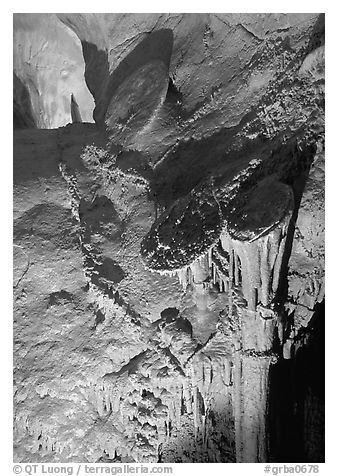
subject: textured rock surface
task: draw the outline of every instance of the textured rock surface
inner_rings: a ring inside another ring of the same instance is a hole
[[[312,378],[311,369],[321,374],[324,287],[324,26],[321,14],[65,14],[32,17],[23,13],[15,19],[14,142],[14,268],[15,460],[22,462],[130,461],[197,462],[323,461],[323,388],[321,378]],[[73,92],[84,122],[89,121],[95,100],[94,124],[71,123],[70,96]],[[69,75],[63,90],[60,59],[66,57]],[[48,64],[52,72],[50,78],[41,66]],[[82,46],[85,69],[81,62],[79,40]]]
[[[86,122],[93,122],[93,114],[94,102],[84,80],[84,71],[85,67],[80,42],[76,35],[68,28],[53,14],[35,14],[14,14],[14,82],[14,127],[24,127],[53,128],[64,126],[71,121],[70,104],[73,93],[81,109],[82,119]]]

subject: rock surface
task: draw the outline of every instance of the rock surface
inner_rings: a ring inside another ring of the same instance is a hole
[[[58,19],[55,14],[46,14],[14,14],[14,36],[13,40],[14,52],[14,100],[15,104],[14,127],[34,127],[51,129],[63,126],[71,122],[71,95],[74,95],[79,105],[84,122],[93,122],[94,100],[87,87],[84,78],[84,72],[85,66],[83,58],[81,44],[77,36]]]
[[[323,461],[323,386],[312,378],[309,365],[321,373],[324,291],[324,16],[317,14],[53,14],[19,14],[15,16],[14,60],[14,267],[15,461],[20,462],[210,462]]]

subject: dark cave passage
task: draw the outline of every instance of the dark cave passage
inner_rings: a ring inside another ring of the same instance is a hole
[[[325,461],[324,429],[325,415],[325,305],[324,301],[316,306],[315,312],[308,327],[303,331],[309,335],[309,343],[298,350],[294,359],[286,360],[282,359],[271,369],[271,380],[269,404],[270,408],[269,418],[270,426],[270,453],[272,462],[304,462],[308,463]]]

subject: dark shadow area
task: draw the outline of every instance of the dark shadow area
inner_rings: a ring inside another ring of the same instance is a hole
[[[192,337],[193,329],[190,321],[187,319],[179,315],[179,310],[174,307],[164,309],[161,313],[161,319],[155,322],[155,324],[159,323],[161,328],[166,327],[166,325],[175,328],[177,332],[181,333],[185,333]]]
[[[294,200],[294,208],[287,234],[284,253],[279,278],[279,282],[275,300],[278,307],[283,305],[288,295],[288,282],[287,278],[288,274],[288,265],[291,254],[296,224],[303,194],[310,170],[316,151],[316,146],[312,145],[303,150],[301,150],[291,145],[290,149],[286,151],[287,155],[291,155],[288,161],[289,166],[282,177],[283,181],[292,187]]]
[[[86,227],[86,234],[85,238],[87,242],[90,242],[90,235],[93,233],[99,233],[108,238],[113,239],[120,235],[122,225],[118,214],[111,200],[104,196],[97,196],[91,203],[83,199],[81,201],[79,207],[79,214],[82,225]]]
[[[151,62],[160,61],[167,66],[168,70],[173,46],[173,34],[171,29],[161,29],[151,33],[142,41],[125,57],[114,71],[110,75],[107,52],[97,49],[96,45],[83,41],[82,44],[84,60],[86,65],[85,74],[86,82],[90,91],[95,98],[96,104],[93,115],[95,122],[103,126],[105,114],[114,95],[117,91],[120,85],[138,69]],[[100,84],[101,92],[97,91],[97,71],[103,79],[103,83]],[[104,78],[107,78],[106,83],[104,83]],[[101,93],[104,88],[105,94]]]
[[[123,280],[125,276],[125,273],[121,267],[113,260],[109,258],[104,258],[104,259],[101,265],[95,266],[95,270],[99,273],[100,277],[108,280],[116,284]]]
[[[169,67],[173,43],[173,35],[172,30],[166,29],[162,29],[152,33],[137,45],[122,61],[116,69],[111,75],[107,86],[106,105],[108,106],[113,96],[123,81],[134,73],[138,69],[149,62],[160,61],[164,63],[169,70]]]
[[[172,79],[170,76],[169,79],[167,94],[166,97],[165,102],[171,104],[178,104],[182,103],[183,98],[183,94],[179,91]]]
[[[166,97],[161,109],[160,118],[161,116],[161,121],[167,122],[170,124],[172,120],[176,124],[181,122],[184,116],[189,117],[190,111],[188,115],[183,108],[183,95],[181,91],[177,88],[172,78],[169,77],[168,87]]]
[[[281,360],[272,368],[271,375],[269,412],[270,442],[270,459],[274,462],[292,462],[315,463],[324,462],[325,456],[324,428],[325,422],[325,350],[324,346],[325,336],[325,302],[316,305],[314,314],[305,332],[308,336],[308,343],[300,348],[292,360]]]
[[[18,77],[14,72],[13,75],[13,129],[32,128],[36,128],[36,122],[35,122],[31,99],[29,91],[22,81]]]
[[[308,53],[325,44],[325,14],[321,13],[318,18],[313,28],[312,35],[308,45],[307,52]]]
[[[95,106],[93,113],[93,118],[96,123],[103,123],[101,111],[103,107],[102,103],[105,99],[102,95],[102,89],[104,91],[110,76],[109,69],[108,56],[106,51],[99,50],[96,45],[83,40],[81,43],[85,66],[85,70],[84,75],[87,86],[95,101],[96,108]],[[100,82],[97,81],[98,73],[101,80]]]
[[[178,309],[174,307],[164,309],[161,313],[161,318],[167,322],[168,323],[173,322],[177,319],[179,314],[179,310]]]
[[[116,165],[121,171],[131,173],[135,172],[146,179],[146,180],[150,180],[153,175],[153,170],[146,156],[141,152],[134,150],[123,150],[118,156],[116,160]]]
[[[95,313],[95,320],[94,324],[93,329],[96,329],[99,324],[104,322],[105,320],[105,315],[98,309]]]
[[[187,195],[192,189],[203,182],[212,175],[215,177],[215,186],[223,184],[232,179],[234,175],[244,169],[253,158],[262,158],[263,162],[248,179],[244,188],[252,187],[257,181],[265,176],[276,173],[281,176],[285,167],[285,151],[282,159],[279,152],[285,148],[285,144],[281,145],[281,140],[279,136],[269,140],[259,135],[254,139],[246,139],[241,133],[244,126],[255,118],[256,114],[255,110],[250,110],[242,119],[238,125],[228,128],[223,128],[208,137],[197,139],[193,138],[187,141],[181,141],[166,152],[162,159],[154,167],[154,175],[150,185],[154,197],[160,205],[167,207],[176,200]]]
[[[197,185],[206,179],[211,172],[221,164],[236,161],[235,153],[228,157],[225,152],[227,147],[231,147],[231,141],[238,128],[231,129],[223,129],[210,137],[205,139],[197,140],[192,139],[188,141],[181,142],[168,153],[163,160],[156,165],[154,169],[154,176],[151,185],[153,195],[160,205],[167,206],[188,193]]]
[[[58,305],[62,304],[62,305],[66,302],[72,302],[73,300],[73,295],[65,290],[60,290],[62,291],[55,292],[51,294],[50,294],[49,298],[48,307],[55,305]]]

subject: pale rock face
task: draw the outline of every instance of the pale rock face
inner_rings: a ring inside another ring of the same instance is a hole
[[[320,385],[312,381],[306,362],[317,365],[321,358],[320,335],[324,297],[324,98],[322,17],[317,14],[61,14],[17,15],[15,21],[14,54],[16,130],[14,134],[14,267],[15,459],[19,462],[259,462],[275,460],[323,460],[323,402]]]
[[[84,80],[84,72],[85,66],[82,54],[81,43],[75,34],[68,28],[53,14],[14,14],[14,64],[15,83],[14,92],[14,98],[17,105],[17,111],[16,120],[26,126],[51,129],[63,126],[71,122],[71,97],[73,93],[82,113],[83,122],[93,122],[93,116],[94,102]],[[30,97],[26,101],[27,105],[22,103],[22,90]],[[31,111],[31,121],[23,120],[21,116],[27,116],[27,111]]]

